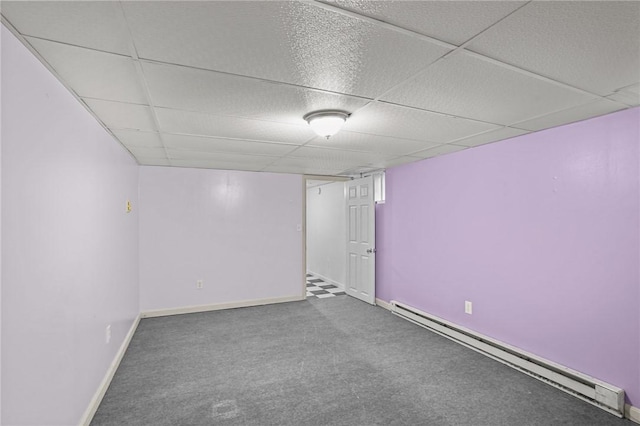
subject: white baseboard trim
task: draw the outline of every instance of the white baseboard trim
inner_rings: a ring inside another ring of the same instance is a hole
[[[638,407],[633,406],[629,404],[625,404],[625,418],[626,418],[636,423],[640,424],[640,408]]]
[[[141,319],[141,315],[138,315],[131,326],[126,336],[108,369],[101,383],[80,420],[79,426],[89,426],[113,378],[128,347]]]
[[[199,305],[183,307],[144,311],[140,313],[141,318],[149,318],[176,315],[220,310],[256,306],[305,300],[306,296],[290,296],[286,297],[250,300],[216,304]]]
[[[375,299],[375,304],[380,307],[390,311],[392,310],[392,305],[389,303],[385,301],[378,298]]]
[[[330,284],[334,285],[343,291],[345,290],[345,286],[341,283],[323,275],[312,271],[307,271],[307,273],[316,276],[321,279]]]

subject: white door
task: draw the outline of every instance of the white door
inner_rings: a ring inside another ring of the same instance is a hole
[[[367,177],[346,182],[347,214],[347,273],[346,294],[375,305],[375,213],[373,183],[373,177]]]

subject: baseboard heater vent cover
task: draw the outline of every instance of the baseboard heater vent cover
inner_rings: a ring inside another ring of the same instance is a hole
[[[523,351],[519,349],[464,328],[396,301],[391,301],[391,311],[395,314],[474,350],[581,399],[619,417],[624,417],[624,390],[568,368]]]

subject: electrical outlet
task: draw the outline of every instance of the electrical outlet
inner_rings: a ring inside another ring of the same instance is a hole
[[[106,344],[110,343],[111,337],[111,325],[107,325],[105,332],[105,338]]]
[[[468,301],[465,301],[465,313],[471,315],[472,313],[472,302]]]
[[[196,284],[196,288],[198,289],[202,289],[203,287],[203,280],[197,280]]]

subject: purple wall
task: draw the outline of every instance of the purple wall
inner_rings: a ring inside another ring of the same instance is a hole
[[[138,270],[137,165],[127,153],[9,31],[2,27],[2,147],[2,409],[2,424],[19,425],[24,424],[69,425],[78,423],[138,313]],[[110,323],[112,331],[111,343],[105,344],[105,330]],[[125,214],[126,199],[133,201],[134,212]]]
[[[302,222],[303,181],[300,175],[160,167],[140,167],[140,304],[141,312],[195,306],[281,298],[302,299],[305,290],[302,256],[302,232],[296,229]],[[203,289],[196,288],[196,280],[203,280]]]
[[[625,389],[630,402],[640,406],[639,221],[639,136],[640,108],[629,110],[387,170],[387,201],[377,209],[377,296],[386,301],[397,300]],[[464,314],[464,300],[473,301],[473,315]]]

